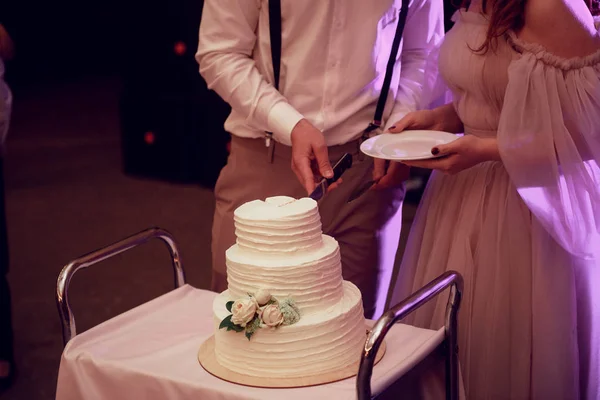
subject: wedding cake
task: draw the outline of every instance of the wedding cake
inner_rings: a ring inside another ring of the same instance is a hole
[[[358,362],[366,337],[366,330],[361,294],[356,286],[342,279],[340,254],[337,240],[323,234],[317,203],[309,198],[272,197],[262,201],[251,201],[239,207],[234,214],[237,243],[226,251],[228,289],[216,297],[213,306],[215,322],[215,358],[221,366],[236,373],[263,378],[298,378],[330,373]]]

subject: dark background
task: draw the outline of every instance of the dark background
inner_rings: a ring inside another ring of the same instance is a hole
[[[15,107],[19,107],[19,97],[42,86],[67,84],[85,79],[112,77],[119,81],[119,114],[123,156],[123,170],[129,174],[186,183],[195,182],[211,188],[226,159],[226,144],[229,138],[221,126],[230,109],[216,94],[207,90],[194,59],[203,2],[182,0],[150,3],[135,0],[121,3],[114,0],[103,2],[83,2],[68,0],[53,2],[9,0],[0,5],[0,19],[15,42],[15,58],[8,63],[6,78],[14,93]],[[151,131],[155,141],[150,145],[144,141],[144,136]],[[201,158],[197,157],[206,146],[212,149]],[[176,43],[185,50],[179,54],[175,52]]]
[[[51,3],[38,0],[4,0],[0,6],[0,20],[9,31],[17,45],[17,55],[8,73],[8,78],[15,87],[59,80],[69,80],[86,75],[115,75],[133,73],[138,74],[140,78],[152,78],[162,84],[175,78],[172,73],[197,73],[197,67],[192,63],[203,1],[176,0],[151,3],[137,0],[122,2],[111,0],[100,2],[84,2],[73,0],[59,0]],[[189,46],[184,67],[173,59],[173,43],[181,39]],[[445,0],[447,23],[454,9],[449,0]]]
[[[51,80],[70,80],[86,75],[111,75],[125,73],[131,67],[144,66],[136,72],[157,79],[169,79],[156,74],[171,62],[172,46],[175,41],[183,40],[191,44],[196,40],[203,1],[182,1],[156,2],[154,6],[148,2],[134,1],[120,2],[113,0],[101,2],[83,2],[72,0],[62,0],[51,2],[21,0],[17,1],[3,1],[0,7],[0,18],[17,44],[17,55],[9,72],[13,84],[35,84]],[[190,51],[188,61],[194,56]],[[133,63],[127,67],[122,63]]]

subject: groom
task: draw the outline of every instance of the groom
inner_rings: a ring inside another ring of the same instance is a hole
[[[281,69],[279,84],[275,83],[271,54],[269,0],[205,0],[196,57],[206,84],[231,105],[232,111],[224,126],[232,136],[231,153],[215,187],[216,206],[212,234],[213,276],[211,290],[222,291],[227,287],[225,252],[235,241],[233,211],[245,202],[277,195],[303,197],[311,192],[319,178],[332,176],[332,164],[347,151],[355,156],[354,166],[343,175],[343,185],[326,195],[319,205],[324,232],[336,238],[340,244],[344,279],[351,281],[362,291],[366,317],[377,317],[383,312],[399,239],[404,189],[402,183],[408,176],[407,168],[395,162],[386,170],[382,162],[373,163],[359,155],[359,140],[364,130],[373,119],[385,74],[402,4],[402,0],[301,0],[280,0]],[[440,40],[444,32],[443,0],[411,0],[400,53],[391,63],[392,82],[384,109],[382,128],[387,129],[407,113],[420,108],[426,61],[430,48]],[[373,189],[349,204],[348,197],[362,183],[381,177],[381,181]],[[272,131],[272,139],[264,133]]]

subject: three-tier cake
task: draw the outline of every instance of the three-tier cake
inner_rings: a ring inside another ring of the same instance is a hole
[[[228,289],[215,298],[213,305],[215,323],[214,350],[216,360],[220,366],[235,373],[262,378],[300,378],[331,373],[358,363],[365,340],[365,324],[361,294],[356,286],[342,279],[341,263],[338,242],[331,237],[323,234],[317,203],[309,198],[271,197],[265,201],[255,200],[241,206],[234,212],[237,243],[226,251]]]

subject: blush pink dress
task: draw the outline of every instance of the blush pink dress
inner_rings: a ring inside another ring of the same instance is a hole
[[[467,399],[493,399],[600,399],[600,167],[600,51],[583,58],[565,59],[553,55],[537,44],[523,42],[512,33],[500,40],[496,51],[481,56],[473,52],[483,41],[487,28],[487,18],[479,13],[460,11],[454,17],[456,24],[447,35],[439,55],[440,73],[453,94],[455,108],[465,126],[465,134],[498,138],[502,162],[486,162],[450,177],[434,171],[429,182],[413,226],[392,298],[395,304],[447,270],[456,270],[464,276],[465,286],[459,318],[459,357]],[[409,317],[408,323],[435,330],[443,325],[447,297],[443,297]]]

